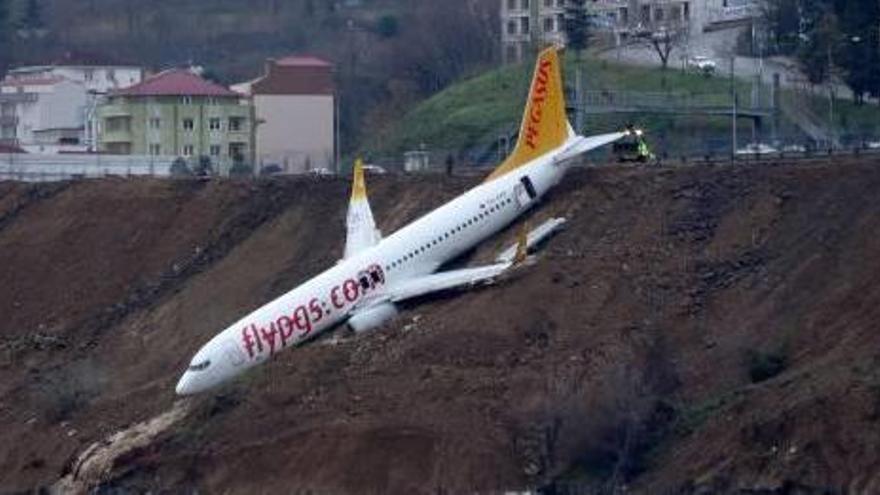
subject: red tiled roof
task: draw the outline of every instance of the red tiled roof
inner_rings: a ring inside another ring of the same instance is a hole
[[[306,56],[288,56],[273,60],[278,65],[283,66],[306,67],[332,67],[332,63],[314,56],[304,55]]]
[[[309,56],[291,56],[278,59],[269,59],[267,65],[265,74],[251,85],[251,92],[255,95],[333,95],[335,91],[333,76],[333,65],[323,60]]]
[[[218,84],[206,80],[188,70],[182,69],[171,69],[159,73],[150,77],[137,84],[110,93],[115,96],[202,96],[235,97],[240,95]]]

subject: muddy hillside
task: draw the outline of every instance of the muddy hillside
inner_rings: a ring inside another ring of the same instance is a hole
[[[880,159],[847,161],[653,169],[599,168],[576,170],[531,216],[531,224],[550,216],[567,216],[569,226],[538,253],[536,263],[491,287],[425,299],[404,307],[399,318],[381,330],[353,337],[342,331],[306,347],[290,350],[230,385],[191,399],[176,398],[173,385],[199,346],[245,313],[332,265],[341,256],[348,185],[345,180],[308,178],[257,182],[104,180],[45,185],[0,184],[0,492],[180,493],[451,494],[542,488],[549,493],[595,493],[598,488],[626,487],[629,493],[880,493],[880,169]],[[390,232],[478,182],[479,178],[369,177],[374,213],[383,232]],[[510,228],[457,264],[483,263],[516,236]]]

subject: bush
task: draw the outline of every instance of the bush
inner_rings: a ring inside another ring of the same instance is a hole
[[[170,169],[170,173],[172,177],[189,177],[193,175],[193,173],[188,166],[185,160],[181,157],[177,157],[172,163]]]
[[[782,350],[763,352],[761,351],[749,350],[746,356],[750,380],[754,383],[758,383],[769,379],[779,374],[787,368],[787,355]]]
[[[230,177],[248,177],[253,175],[253,168],[249,165],[242,162],[237,162],[232,165],[229,171]]]
[[[376,32],[383,38],[391,38],[397,35],[399,31],[399,26],[397,18],[392,15],[385,15],[380,17],[376,26]]]

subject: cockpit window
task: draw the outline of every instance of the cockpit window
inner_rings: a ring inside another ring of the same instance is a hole
[[[205,369],[209,367],[211,363],[210,360],[207,360],[197,364],[191,365],[188,368],[189,371],[200,371]]]

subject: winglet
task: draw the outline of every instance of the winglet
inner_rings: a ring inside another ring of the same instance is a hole
[[[528,222],[523,222],[518,236],[516,252],[512,262],[513,265],[520,265],[526,260],[528,252]]]

